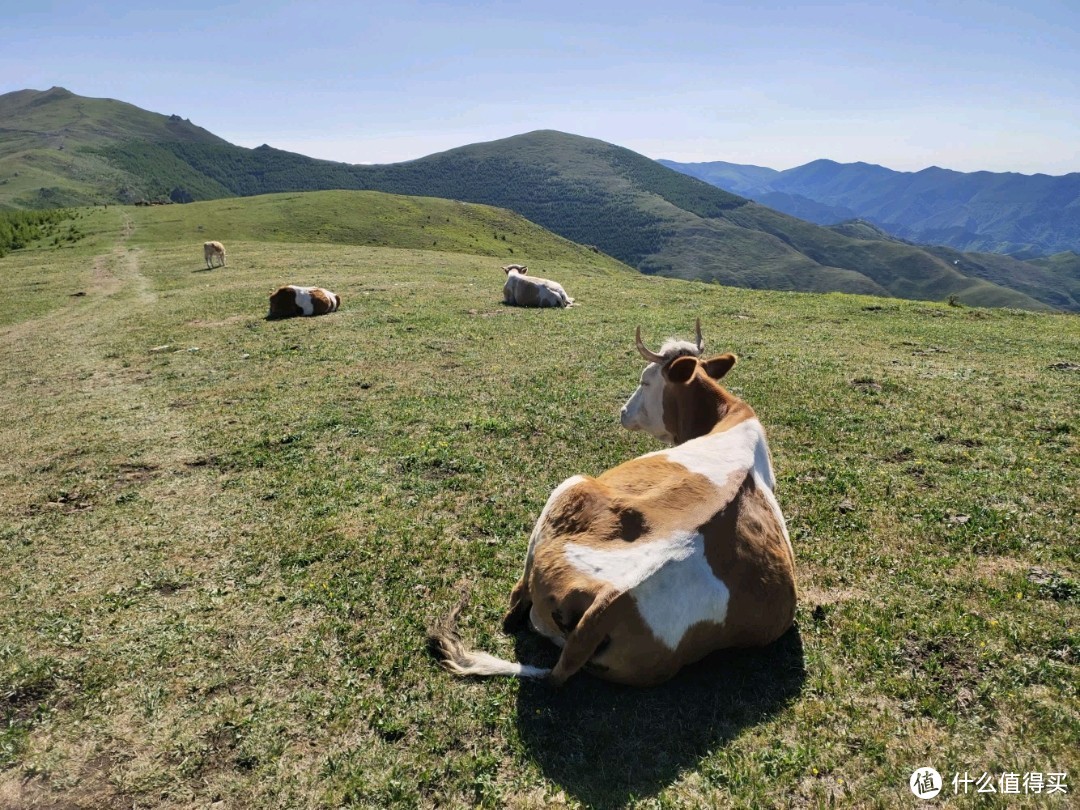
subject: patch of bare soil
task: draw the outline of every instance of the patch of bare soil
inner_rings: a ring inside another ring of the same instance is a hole
[[[14,769],[0,775],[0,810],[98,810],[103,807],[112,810],[128,810],[135,807],[135,799],[119,791],[108,779],[112,764],[108,755],[100,754],[86,760],[80,767],[77,776],[61,785],[56,784],[46,775],[39,774],[27,775]]]

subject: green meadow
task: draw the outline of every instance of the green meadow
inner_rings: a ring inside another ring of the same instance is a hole
[[[933,765],[947,780],[936,806],[1068,807],[1080,789],[1080,463],[1080,320],[1075,316],[854,296],[753,291],[646,276],[497,208],[362,192],[317,192],[146,208],[78,209],[77,240],[47,239],[0,259],[7,304],[0,319],[0,808],[661,807],[914,807],[907,779],[916,768]],[[573,473],[595,474],[659,445],[619,427],[618,413],[644,366],[634,347],[635,326],[654,349],[666,336],[689,336],[700,317],[707,352],[734,351],[741,359],[724,383],[755,408],[767,431],[800,579],[797,626],[769,649],[719,652],[654,690],[617,687],[580,673],[559,690],[527,681],[454,679],[425,650],[425,629],[467,595],[461,633],[488,652],[548,666],[557,653],[533,635],[503,636],[499,622],[522,565],[528,534],[551,489]],[[514,261],[561,282],[580,305],[567,310],[522,310],[502,305],[502,264]],[[1068,773],[1068,794],[953,795],[952,774]],[[320,284],[342,295],[342,311],[320,318],[265,321],[268,293],[281,283]],[[206,239],[225,242],[229,266],[207,271],[201,251]]]

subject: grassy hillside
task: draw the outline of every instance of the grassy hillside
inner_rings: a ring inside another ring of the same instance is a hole
[[[382,223],[439,217],[433,204],[373,195],[285,195],[180,207],[92,209],[78,220],[84,238],[67,246],[23,249],[0,260],[0,277],[19,304],[0,313],[0,631],[0,807],[30,807],[651,806],[911,806],[910,772],[930,763],[943,773],[1069,772],[1080,768],[1078,502],[1080,322],[1073,316],[962,308],[878,298],[753,291],[643,276],[558,240],[514,243],[581,302],[570,310],[526,311],[501,305],[501,256],[366,244]],[[651,343],[689,330],[700,316],[709,351],[735,350],[742,359],[726,382],[756,408],[767,430],[800,575],[798,626],[770,649],[718,654],[654,691],[617,688],[580,675],[560,691],[508,681],[460,681],[441,671],[423,649],[424,628],[469,590],[463,633],[486,649],[543,664],[555,651],[530,636],[504,637],[495,629],[524,557],[527,535],[551,488],[572,473],[596,473],[658,445],[618,428],[617,409],[635,386],[642,363],[632,345],[637,324]],[[324,318],[264,321],[268,291],[279,282],[320,283],[343,295],[343,311]],[[480,209],[461,205],[442,227],[466,250]],[[229,245],[229,267],[206,272],[199,245],[210,234]],[[350,242],[322,241],[332,228]]]
[[[362,191],[326,191],[297,194],[280,194],[153,208],[138,215],[139,228],[132,238],[134,243],[184,242],[201,248],[202,240],[217,239],[225,242],[228,250],[235,241],[327,243],[376,246],[463,253],[496,258],[490,265],[499,277],[501,264],[512,262],[586,262],[632,272],[630,268],[594,250],[578,245],[546,230],[512,212],[488,206],[443,199],[404,196]]]
[[[855,239],[873,239],[891,242],[899,242],[903,241],[867,221],[858,218],[830,225],[828,229],[847,237]]]
[[[165,142],[180,143],[226,144],[224,140],[182,118],[149,112],[121,101],[80,97],[58,86],[46,91],[26,90],[0,95],[0,209],[54,207],[112,202],[132,202],[146,198],[167,198],[171,190],[181,186],[190,187],[194,197],[228,196],[229,191],[203,177],[155,145]],[[131,153],[124,165],[106,159],[98,150],[107,146]]]
[[[1006,255],[991,253],[963,253],[947,247],[927,247],[927,251],[953,264],[964,274],[1000,284],[1004,282],[1014,289],[1026,293],[1059,309],[1076,313],[1080,311],[1080,255],[1068,252],[1045,258],[1022,261]]]
[[[953,267],[913,245],[888,245],[878,240],[856,240],[773,211],[674,172],[636,153],[596,140],[546,131],[461,148],[407,163],[366,169],[370,186],[401,193],[426,193],[505,206],[575,241],[595,245],[646,273],[707,280],[755,288],[863,292],[938,300],[954,296],[966,304],[1050,308],[1022,293],[959,274]]]

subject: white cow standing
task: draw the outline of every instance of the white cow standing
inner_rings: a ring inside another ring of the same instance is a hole
[[[513,264],[502,267],[507,276],[503,290],[505,304],[526,307],[568,307],[573,305],[574,299],[569,297],[562,286],[557,282],[542,278],[527,275],[528,269],[526,265]]]
[[[215,262],[219,262],[221,267],[226,265],[226,254],[225,249],[222,243],[218,241],[208,241],[204,243],[204,258],[208,269],[212,269],[216,266]]]

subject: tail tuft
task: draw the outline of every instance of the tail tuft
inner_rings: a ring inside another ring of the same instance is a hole
[[[467,599],[463,597],[462,601],[443,619],[431,627],[428,632],[427,645],[430,652],[448,671],[459,676],[483,676],[502,675],[523,678],[544,678],[550,673],[550,669],[534,667],[500,659],[487,653],[467,649],[458,632],[458,619]]]

